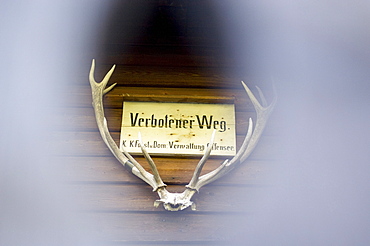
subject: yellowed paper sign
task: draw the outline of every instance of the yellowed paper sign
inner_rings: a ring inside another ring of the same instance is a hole
[[[120,149],[124,148],[129,152],[134,154],[141,153],[140,142],[138,135],[141,134],[142,138],[142,142],[150,154],[167,155],[203,155],[210,141],[212,133],[215,131],[215,139],[212,148],[211,155],[233,156],[236,152],[235,125],[235,110],[233,104],[210,104],[188,103],[168,103],[146,102],[124,102],[120,142]]]

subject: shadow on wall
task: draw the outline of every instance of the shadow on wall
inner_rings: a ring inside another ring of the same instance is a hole
[[[370,49],[368,2],[359,0],[344,2],[322,1],[318,3],[310,1],[294,3],[281,0],[252,3],[241,3],[237,1],[216,1],[222,16],[227,49],[243,64],[249,65],[252,73],[274,75],[279,93],[279,103],[275,113],[276,119],[284,123],[283,137],[276,145],[283,154],[283,158],[268,176],[276,185],[262,194],[258,194],[257,214],[242,220],[229,222],[236,242],[248,242],[253,245],[283,244],[288,245],[368,245],[370,221],[368,210],[370,206],[369,161],[369,79]],[[79,3],[57,2],[1,2],[1,29],[6,31],[0,42],[3,50],[1,59],[3,96],[0,147],[0,172],[1,202],[0,245],[95,245],[96,241],[86,225],[91,223],[74,213],[76,206],[68,198],[69,191],[61,188],[58,184],[59,167],[48,162],[48,116],[51,109],[62,100],[58,92],[79,67],[78,63],[87,58],[81,56],[92,43],[104,21],[109,7],[99,1],[83,1]]]

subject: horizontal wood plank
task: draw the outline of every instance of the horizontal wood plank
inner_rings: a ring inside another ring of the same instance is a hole
[[[64,167],[63,177],[65,181],[75,183],[110,183],[133,184],[143,185],[145,183],[128,171],[112,156],[108,157],[78,157],[70,156],[68,157],[55,157],[54,161]],[[265,179],[265,174],[274,166],[274,161],[262,161],[248,160],[243,163],[237,165],[235,169],[225,176],[214,182],[217,185],[266,185],[271,182]],[[172,158],[154,157],[156,163],[161,177],[166,184],[175,184],[183,186],[189,182],[192,176],[199,158],[180,158],[176,159]],[[215,169],[222,163],[223,159],[209,159],[203,169],[202,174],[207,173]],[[150,170],[146,161],[142,156],[134,158],[145,167],[149,172]]]
[[[151,86],[156,87],[175,87],[182,88],[186,87],[191,88],[240,88],[240,82],[244,78],[233,77],[219,74],[215,74],[215,70],[211,69],[195,67],[173,67],[151,66],[117,66],[110,80],[112,82],[119,82],[119,86],[136,86],[147,87]],[[97,81],[101,80],[107,72],[113,65],[97,64],[96,69],[95,77]]]
[[[110,156],[112,155],[108,148],[103,142],[99,132],[54,132],[49,143],[53,145],[53,149],[56,155],[73,156]],[[275,145],[276,137],[270,136],[262,136],[257,146],[249,158],[250,159],[261,160],[265,159],[269,160],[278,158],[279,154]],[[239,149],[243,140],[244,140],[245,136],[237,135],[237,149]],[[119,132],[110,133],[118,145],[119,139]]]
[[[106,67],[110,66],[104,64],[115,64],[125,66],[136,66],[140,65],[145,66],[152,66],[159,67],[157,66],[170,67],[182,67],[180,68],[189,67],[206,67],[225,68],[229,67],[235,61],[231,58],[215,59],[218,55],[213,54],[214,50],[210,50],[205,54],[200,55],[188,54],[178,54],[178,49],[170,49],[175,53],[164,52],[160,54],[154,54],[149,52],[145,53],[126,53],[122,55],[111,54],[109,55],[104,54],[97,58],[102,66]],[[189,50],[198,50],[202,48],[208,48],[206,47],[189,47]],[[146,48],[140,47],[141,51]],[[123,45],[119,45],[120,47],[125,46]],[[148,48],[153,49],[153,46]]]
[[[254,107],[240,83],[239,89],[216,89],[178,88],[147,87],[132,87],[132,83],[130,86],[116,86],[112,91],[105,95],[104,106],[106,109],[111,108],[116,108],[121,109],[124,100],[134,100],[130,98],[144,97],[151,98],[150,100],[158,100],[158,96],[164,96],[171,95],[169,97],[184,98],[182,102],[192,102],[192,97],[198,97],[216,101],[220,98],[236,98],[234,100],[236,111],[249,111],[254,112]],[[74,86],[65,94],[63,106],[67,107],[91,107],[92,99],[91,90],[86,77],[86,86]],[[264,93],[268,101],[271,101],[273,97],[270,91],[264,90]],[[254,89],[252,84],[249,88]],[[113,84],[115,80],[111,80]]]
[[[113,212],[134,212],[147,211],[166,212],[162,205],[157,208],[153,206],[155,200],[159,199],[157,193],[153,192],[151,187],[142,185],[96,184],[78,184],[71,187],[77,199],[80,203],[85,203],[84,209],[88,211]],[[197,210],[193,213],[200,212],[254,212],[253,201],[254,192],[267,188],[267,186],[221,186],[209,185],[201,188],[200,192],[194,195],[192,201],[196,204]],[[169,185],[166,189],[172,192],[181,192],[185,190],[185,187]],[[189,207],[189,212],[191,212]]]

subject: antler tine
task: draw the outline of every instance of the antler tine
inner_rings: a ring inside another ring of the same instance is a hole
[[[261,104],[263,107],[267,107],[268,106],[267,101],[261,89],[257,86],[256,87],[257,91],[258,91],[261,102]]]
[[[214,142],[215,134],[216,130],[214,130],[211,137],[210,143],[209,143],[205,153],[197,165],[197,166],[191,180],[188,185],[186,185],[187,188],[194,189],[198,191],[197,184],[199,180],[199,177],[204,165],[208,159],[212,150],[213,142]]]
[[[260,104],[254,95],[251,91],[243,81],[241,81],[244,88],[250,98],[255,109],[257,114],[255,127],[253,131],[253,133],[251,137],[250,144],[248,144],[248,147],[239,160],[234,160],[242,162],[251,154],[258,142],[266,125],[268,119],[277,101],[276,90],[274,85],[273,84],[274,98],[270,105],[268,106],[265,98],[261,90],[257,87],[258,90],[261,98],[262,104],[263,105]]]
[[[94,77],[95,69],[95,59],[93,59],[92,62],[89,74],[89,81],[91,85],[93,85],[97,84],[97,83]]]
[[[157,183],[153,175],[148,172],[137,162],[133,159],[131,155],[127,155],[127,152],[124,151],[125,154],[123,154],[111,136],[108,129],[106,118],[104,117],[103,96],[104,94],[109,92],[116,84],[114,84],[107,88],[105,88],[114,70],[115,66],[113,66],[100,83],[96,82],[94,77],[95,65],[95,60],[92,60],[92,63],[89,75],[89,79],[92,91],[93,106],[94,108],[97,125],[101,135],[105,143],[110,150],[119,162],[124,166],[130,169],[133,174],[140,178],[151,186],[152,186],[154,190],[158,189]]]
[[[273,102],[267,107],[267,102],[261,90],[257,87],[263,106],[260,104],[254,95],[242,80],[242,84],[253,104],[257,114],[257,118],[255,127],[253,131],[253,122],[251,118],[249,120],[248,130],[245,138],[243,142],[241,147],[236,155],[230,160],[225,160],[219,167],[212,171],[206,174],[199,177],[199,180],[194,188],[198,190],[203,186],[221,177],[231,171],[235,166],[234,164],[238,162],[243,162],[250,154],[253,150],[257,144],[260,138],[266,124],[267,120],[275,105],[276,101],[276,93],[274,87],[274,92],[275,96]]]
[[[113,88],[117,83],[112,84],[112,85],[107,88],[105,88],[109,80],[115,69],[116,65],[113,65],[111,69],[108,72],[100,83],[96,82],[95,77],[94,79],[95,65],[95,59],[93,59],[89,75],[90,86],[95,88],[99,86],[99,87],[103,89],[103,95],[107,93],[111,90],[113,89]]]
[[[199,177],[198,181],[195,188],[194,189],[198,190],[203,186],[217,179],[231,171],[234,166],[231,164],[234,164],[227,159],[219,166],[219,167],[212,171]],[[251,138],[253,125],[252,119],[250,117],[249,122],[248,131],[240,149],[236,155],[233,159],[238,158],[242,155],[243,151],[245,151],[248,146],[249,142]]]
[[[164,187],[168,185],[164,184],[157,169],[156,165],[151,157],[147,151],[142,141],[141,133],[139,131],[138,136],[139,140],[141,149],[143,154],[147,161],[149,163],[153,174],[156,182],[157,189],[161,187]],[[157,190],[152,190],[155,191]]]

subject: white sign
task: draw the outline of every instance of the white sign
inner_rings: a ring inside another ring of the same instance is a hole
[[[129,152],[134,154],[141,153],[140,142],[138,135],[141,134],[142,138],[142,142],[150,154],[173,155],[203,155],[210,141],[213,132],[215,131],[215,139],[212,148],[211,155],[217,155],[232,156],[236,154],[235,125],[235,112],[233,104],[209,104],[187,103],[169,103],[147,102],[124,102],[123,109],[123,115],[121,128],[120,149],[124,148]]]

